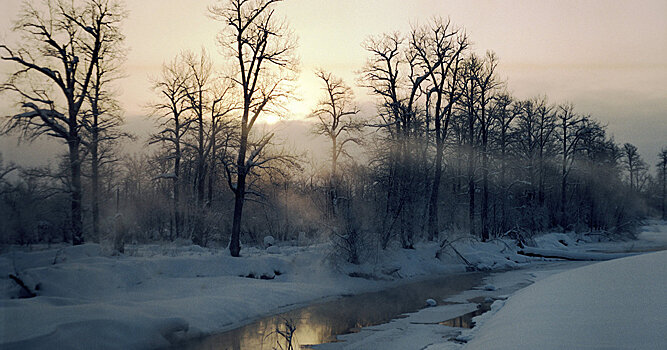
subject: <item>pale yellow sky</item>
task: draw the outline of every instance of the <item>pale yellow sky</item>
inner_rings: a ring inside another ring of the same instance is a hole
[[[538,94],[547,94],[552,102],[572,101],[580,113],[589,113],[606,122],[618,141],[636,143],[649,160],[667,140],[667,0],[643,1],[504,1],[482,0],[460,1],[432,0],[287,0],[278,8],[299,38],[299,52],[302,62],[299,93],[303,99],[290,105],[294,117],[301,118],[312,108],[319,93],[319,86],[313,74],[315,67],[322,67],[342,77],[351,85],[355,85],[356,73],[367,57],[360,44],[369,35],[393,31],[407,31],[411,24],[428,21],[433,16],[451,17],[454,23],[466,28],[477,51],[494,50],[500,58],[500,74],[508,79],[510,89],[518,98],[528,98]],[[182,49],[198,50],[203,45],[213,54],[214,62],[224,62],[215,44],[215,37],[222,25],[207,17],[206,8],[215,0],[126,0],[130,15],[124,27],[130,49],[126,65],[128,76],[122,83],[122,100],[129,120],[145,114],[142,107],[153,98],[149,89],[148,76],[157,73],[161,64],[171,59]],[[0,0],[0,40],[13,39],[9,29],[20,4],[19,0]],[[355,88],[359,101],[369,101],[363,89]],[[0,66],[0,72],[6,72],[5,64]]]

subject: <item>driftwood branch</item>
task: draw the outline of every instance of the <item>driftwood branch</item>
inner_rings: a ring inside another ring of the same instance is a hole
[[[25,292],[25,296],[22,297],[24,298],[31,298],[36,296],[36,295],[20,278],[13,274],[9,274],[9,278],[10,278],[22,288]]]

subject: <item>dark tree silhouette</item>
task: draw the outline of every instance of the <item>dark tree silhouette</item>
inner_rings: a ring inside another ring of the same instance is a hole
[[[331,208],[331,214],[335,219],[337,212],[336,208],[338,201],[338,160],[341,155],[347,155],[345,146],[350,142],[360,144],[361,140],[356,133],[360,132],[364,125],[358,116],[359,111],[354,103],[354,96],[351,88],[341,79],[320,69],[316,74],[324,84],[324,96],[312,112],[312,117],[317,118],[318,122],[314,126],[314,133],[330,138],[331,144],[331,170],[329,187],[329,193]]]
[[[153,80],[153,90],[160,96],[160,101],[150,105],[152,115],[159,120],[160,125],[158,133],[152,136],[150,142],[155,143],[160,142],[166,147],[168,159],[173,159],[173,172],[162,174],[163,178],[172,179],[172,207],[173,223],[171,227],[171,240],[179,236],[182,225],[181,190],[182,186],[181,173],[181,161],[183,156],[184,140],[194,120],[185,113],[189,107],[187,103],[187,87],[188,75],[186,67],[177,57],[172,62],[163,65],[161,75]]]
[[[641,157],[637,148],[637,147],[629,143],[625,143],[622,148],[623,155],[622,160],[625,169],[628,173],[629,184],[631,189],[638,191],[640,190],[643,184],[642,175],[646,172],[647,168],[646,164]]]
[[[97,60],[94,65],[94,70],[91,81],[91,87],[88,92],[86,109],[83,114],[83,123],[85,127],[87,142],[84,143],[89,151],[90,163],[92,221],[94,237],[99,237],[100,231],[100,169],[117,161],[118,160],[113,151],[119,140],[125,138],[130,138],[134,136],[120,130],[120,126],[124,124],[124,120],[122,116],[122,109],[116,98],[117,94],[112,85],[113,82],[123,77],[122,66],[126,52],[123,46],[123,36],[117,33],[117,38],[109,41],[108,45],[103,46],[100,55],[103,59]]]
[[[26,1],[13,30],[25,38],[22,43],[16,46],[0,44],[0,56],[2,60],[15,63],[16,69],[7,82],[1,86],[1,90],[14,92],[19,97],[23,111],[10,117],[5,126],[9,129],[20,129],[23,136],[36,137],[48,135],[62,140],[68,144],[69,190],[71,197],[71,238],[74,245],[83,244],[81,165],[80,145],[87,143],[82,134],[82,108],[90,91],[96,65],[100,59],[105,47],[112,45],[120,38],[120,25],[125,13],[122,5],[115,0],[49,1],[44,9]]]
[[[667,178],[667,148],[663,148],[659,154],[659,162],[657,163],[659,180],[661,185],[661,211],[662,215],[661,216],[664,221],[667,217],[666,216],[666,208],[667,194],[666,190]]]
[[[561,185],[560,212],[559,222],[565,231],[568,221],[566,217],[567,201],[567,185],[568,177],[575,159],[574,156],[577,152],[579,143],[582,137],[587,130],[586,125],[586,118],[580,116],[574,113],[574,106],[571,104],[566,104],[558,107],[557,118],[557,125],[558,137],[561,144]]]
[[[423,71],[428,73],[427,113],[432,111],[434,126],[434,132],[436,150],[434,174],[428,209],[428,236],[429,240],[437,239],[439,227],[438,221],[439,213],[440,191],[445,143],[454,106],[460,97],[459,84],[461,63],[463,59],[463,54],[469,44],[465,32],[461,29],[453,27],[450,20],[435,19],[432,24],[412,30],[413,47],[418,57],[418,64],[423,65]],[[432,108],[429,104],[434,100]]]
[[[291,93],[289,82],[293,79],[297,61],[294,55],[295,39],[286,23],[280,20],[275,13],[275,6],[283,0],[224,0],[218,5],[208,8],[213,18],[223,23],[226,27],[219,35],[219,43],[234,59],[235,71],[232,79],[237,86],[242,99],[240,127],[236,161],[232,169],[227,168],[230,179],[231,189],[234,193],[235,199],[231,238],[229,248],[232,256],[238,257],[240,253],[240,237],[243,208],[247,187],[246,179],[252,167],[257,166],[258,157],[266,145],[270,142],[272,135],[267,135],[260,140],[253,149],[249,151],[249,138],[257,120],[262,115],[268,113],[278,113],[282,103]],[[230,178],[235,175],[235,182]]]

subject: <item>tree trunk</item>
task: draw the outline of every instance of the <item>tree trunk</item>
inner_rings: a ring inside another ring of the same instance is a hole
[[[213,199],[214,184],[215,180],[216,172],[216,155],[217,151],[216,144],[216,133],[214,127],[211,136],[211,152],[209,169],[208,174],[209,179],[208,184],[208,196],[206,204],[206,207],[210,209],[212,207]]]
[[[472,236],[476,235],[475,224],[474,220],[475,206],[475,190],[474,167],[474,159],[475,155],[474,148],[474,116],[472,111],[470,111],[469,120],[469,131],[468,154],[468,167],[467,171],[468,179],[469,212],[469,231]]]
[[[204,148],[204,132],[203,113],[201,105],[201,92],[200,95],[200,103],[198,115],[198,137],[197,160],[196,189],[197,193],[197,203],[199,208],[203,207],[205,184],[205,179],[206,173],[205,169]]]
[[[174,147],[175,145],[174,171],[173,186],[173,201],[174,229],[175,237],[172,234],[171,240],[180,236],[181,221],[180,204],[180,165],[181,155],[180,140],[180,136],[178,136],[180,132],[180,124],[177,118],[175,124],[176,141]]]
[[[245,191],[241,189],[245,187],[245,180],[246,176],[239,173],[237,183],[237,188],[235,194],[235,203],[233,217],[233,221],[230,245],[229,246],[230,254],[234,257],[240,257],[240,234],[242,214],[244,199]]]
[[[567,224],[565,215],[566,211],[566,206],[567,174],[567,125],[564,118],[562,128],[563,126],[563,152],[561,182],[561,203],[560,221],[563,228],[563,232],[565,232]]]
[[[93,230],[93,236],[99,238],[99,164],[98,145],[99,139],[98,120],[98,116],[96,112],[93,112],[93,119],[94,117],[93,125],[91,155],[92,186],[92,208]]]
[[[329,196],[330,196],[331,212],[332,218],[335,219],[337,215],[337,206],[338,198],[337,170],[337,155],[338,151],[337,138],[335,135],[331,135],[332,147],[332,163],[330,183]]]
[[[436,150],[435,171],[429,206],[428,231],[428,237],[429,241],[438,240],[438,215],[439,191],[442,174],[443,145],[441,135],[441,125],[438,117],[436,114],[435,126]]]
[[[506,182],[506,128],[503,123],[501,134],[501,157],[500,180],[500,185],[502,189],[501,203],[501,215],[500,226],[502,233],[506,232],[507,228],[506,210],[507,202],[508,190]]]
[[[666,190],[667,163],[664,158],[663,160],[662,167],[662,220],[666,220],[667,219],[666,212],[666,194],[667,196]]]
[[[248,114],[249,106],[246,107],[242,121],[242,129],[237,162],[237,184],[234,191],[235,195],[235,204],[234,209],[232,229],[229,247],[230,253],[233,257],[240,257],[240,236],[242,215],[246,186],[246,171],[245,163],[248,135],[248,131],[246,125],[248,118]]]
[[[486,241],[489,239],[488,206],[488,158],[487,154],[488,132],[488,127],[485,114],[485,109],[486,102],[484,96],[482,96],[482,102],[481,111],[482,119],[481,117],[482,137],[482,196],[481,211],[481,233],[482,241]]]
[[[82,210],[81,201],[82,197],[81,174],[81,165],[79,153],[79,146],[78,135],[75,134],[68,142],[71,179],[70,189],[71,195],[71,235],[73,245],[79,245],[84,243],[83,227],[82,222]]]
[[[544,150],[542,145],[540,145],[538,164],[538,202],[540,207],[544,205],[545,198],[544,189],[544,153],[543,155]]]

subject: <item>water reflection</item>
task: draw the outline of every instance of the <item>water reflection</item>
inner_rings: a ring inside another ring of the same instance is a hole
[[[441,325],[452,327],[467,328],[473,328],[475,324],[473,321],[473,318],[482,314],[490,310],[491,302],[486,302],[478,305],[478,309],[474,311],[465,314],[445,321],[438,323]],[[471,302],[475,302],[472,299]]]
[[[479,284],[484,274],[477,273],[444,276],[436,279],[416,282],[382,291],[344,297],[331,301],[308,306],[303,308],[264,318],[240,328],[223,333],[191,341],[185,344],[178,344],[177,349],[235,350],[248,349],[288,349],[289,345],[281,333],[286,331],[288,322],[295,327],[292,345],[295,350],[306,345],[312,345],[335,341],[336,335],[357,332],[363,327],[385,323],[405,313],[414,312],[425,307],[425,299],[432,298],[438,300],[458,294]]]

